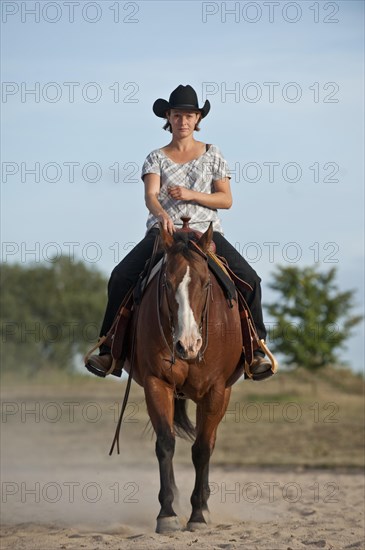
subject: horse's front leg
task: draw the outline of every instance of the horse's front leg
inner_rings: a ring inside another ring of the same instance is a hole
[[[203,512],[208,510],[207,502],[210,494],[209,483],[209,463],[215,444],[217,428],[226,411],[231,393],[231,388],[222,388],[221,392],[213,388],[200,404],[197,405],[197,436],[195,442],[192,447],[192,458],[196,473],[195,484],[191,499],[192,509],[192,513],[187,526],[190,531],[207,527]]]
[[[157,520],[156,532],[160,533],[164,533],[181,529],[177,516],[173,509],[174,492],[175,486],[173,468],[173,458],[175,447],[175,438],[173,426],[174,408],[174,401],[173,390],[165,382],[155,377],[151,376],[145,381],[144,388],[148,412],[157,437],[156,442],[156,454],[159,462],[160,480],[160,485],[159,500],[161,507]]]

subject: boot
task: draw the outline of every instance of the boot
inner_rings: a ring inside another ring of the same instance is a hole
[[[274,374],[271,367],[272,367],[270,360],[260,351],[254,351],[254,359],[249,367],[249,371],[252,375],[252,380],[259,381],[264,380],[270,377]]]
[[[107,372],[109,371],[112,365],[113,360],[111,354],[106,354],[102,355],[92,355],[88,360],[85,366],[92,373],[100,377],[105,377]],[[115,376],[121,377],[122,370],[117,363],[116,367],[112,373]]]

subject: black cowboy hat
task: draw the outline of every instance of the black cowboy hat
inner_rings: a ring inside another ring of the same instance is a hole
[[[202,108],[199,107],[197,95],[194,89],[189,85],[185,86],[179,85],[170,95],[169,101],[160,98],[155,101],[153,105],[153,111],[159,118],[166,118],[166,111],[173,109],[188,110],[199,111],[203,119],[210,111],[210,102],[206,100]]]

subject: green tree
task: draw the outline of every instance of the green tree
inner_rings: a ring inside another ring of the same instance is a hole
[[[73,360],[77,354],[82,354],[96,342],[106,300],[106,281],[100,272],[80,261],[76,262],[63,257],[49,264],[13,265],[1,264],[1,283],[0,312],[2,347],[1,367],[6,370],[15,369],[27,370],[33,372],[45,367],[53,367],[72,370]]]
[[[274,352],[279,352],[283,354],[285,363],[291,365],[302,366],[308,369],[318,369],[330,364],[339,363],[335,350],[342,347],[351,334],[351,330],[362,320],[362,316],[350,314],[353,307],[354,290],[340,292],[335,282],[336,274],[336,268],[332,268],[326,273],[321,273],[314,267],[299,268],[291,267],[279,267],[274,276],[274,282],[270,284],[270,288],[278,292],[281,296],[274,302],[265,307],[275,321],[270,336],[271,346]]]

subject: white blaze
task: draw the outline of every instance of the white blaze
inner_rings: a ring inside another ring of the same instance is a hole
[[[194,315],[189,302],[189,292],[188,287],[191,280],[190,275],[190,266],[187,266],[186,272],[182,280],[177,289],[175,297],[178,304],[178,327],[176,337],[176,341],[180,340],[186,349],[197,353],[199,350],[201,342],[199,331]]]

